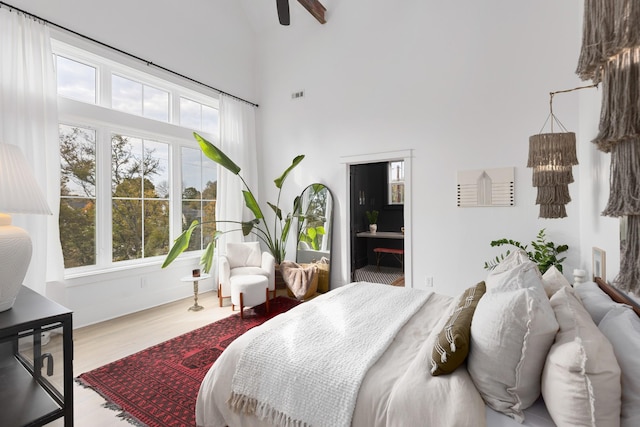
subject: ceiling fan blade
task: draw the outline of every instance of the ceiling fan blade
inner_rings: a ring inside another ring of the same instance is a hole
[[[290,21],[289,0],[276,0],[279,21],[281,25],[290,25]]]

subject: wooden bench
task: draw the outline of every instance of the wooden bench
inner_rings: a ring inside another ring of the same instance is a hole
[[[403,256],[404,258],[404,249],[378,247],[377,247],[372,250],[376,255],[376,263],[378,271],[381,269],[379,264],[382,257],[387,254],[393,255],[401,264],[402,269],[404,269]]]

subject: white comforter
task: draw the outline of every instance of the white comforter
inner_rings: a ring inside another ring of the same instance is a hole
[[[350,427],[361,383],[369,369],[380,357],[395,338],[399,331],[433,294],[429,292],[408,292],[402,288],[373,283],[351,283],[328,294],[318,303],[305,303],[305,310],[297,310],[289,313],[286,327],[266,325],[261,328],[262,332],[253,339],[244,350],[237,364],[232,384],[231,402],[234,410],[252,414],[283,426]],[[296,381],[291,379],[315,377],[315,381]],[[314,400],[300,399],[301,396],[315,396]],[[319,357],[318,349],[322,349],[323,357]],[[363,301],[369,309],[362,310]]]
[[[429,360],[435,336],[445,322],[450,309],[451,297],[433,293],[419,311],[402,327],[394,340],[378,360],[368,371],[361,385],[352,419],[352,425],[358,427],[421,425],[419,426],[468,426],[481,427],[485,425],[485,406],[466,370],[462,368],[449,375],[432,377],[429,372]],[[261,326],[249,331],[232,343],[217,360],[203,381],[198,396],[196,407],[196,420],[199,427],[261,427],[271,425],[255,417],[238,414],[229,408],[228,404],[235,367],[243,348],[261,331]],[[306,309],[307,304],[321,304],[325,296],[321,296],[269,321],[272,327],[286,323],[292,312]],[[407,289],[406,292],[423,293],[428,291]],[[300,398],[313,400],[316,396],[300,396]],[[367,310],[367,303],[363,300],[362,309]],[[340,323],[336,322],[336,333],[339,333]],[[318,349],[318,357],[322,357],[322,349]],[[358,286],[368,286],[364,282]]]

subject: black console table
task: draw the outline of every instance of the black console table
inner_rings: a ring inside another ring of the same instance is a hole
[[[0,313],[0,424],[4,427],[41,426],[64,416],[64,427],[73,427],[73,363],[72,312],[64,307],[23,286],[12,308]],[[42,332],[62,328],[62,360],[57,360],[49,353],[42,353]],[[63,391],[58,390],[47,378],[62,365],[63,371]],[[32,356],[28,357],[21,353],[18,339],[26,337],[32,341]]]

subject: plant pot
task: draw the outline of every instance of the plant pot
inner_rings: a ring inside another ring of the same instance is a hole
[[[377,231],[377,224],[370,224],[369,227],[369,231],[372,233],[376,233]]]
[[[275,264],[275,289],[287,289],[287,286],[282,275],[279,264]]]

